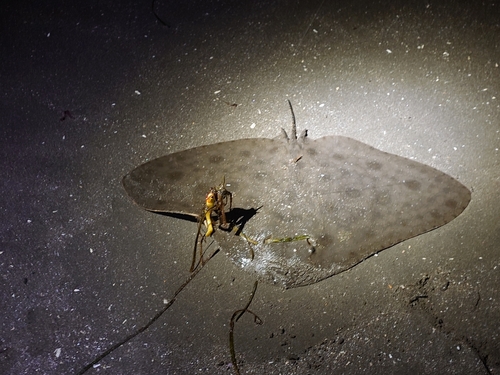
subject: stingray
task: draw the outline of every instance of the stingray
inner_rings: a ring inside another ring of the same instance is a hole
[[[349,269],[369,257],[396,244],[444,225],[458,216],[467,206],[471,198],[470,190],[452,177],[431,167],[409,159],[381,151],[361,142],[342,136],[327,136],[317,139],[310,139],[304,130],[298,137],[292,109],[293,122],[290,136],[283,129],[280,136],[273,139],[261,138],[236,140],[198,147],[160,157],[137,167],[123,178],[124,189],[135,203],[146,210],[195,221],[201,220],[204,199],[209,189],[225,177],[226,187],[232,194],[232,207],[225,214],[232,230],[215,229],[213,237],[230,259],[245,270],[256,273],[258,279],[287,288],[309,285]]]

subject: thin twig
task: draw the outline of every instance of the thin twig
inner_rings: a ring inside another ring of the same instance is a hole
[[[159,22],[164,26],[168,27],[169,28],[171,27],[170,24],[169,24],[161,19],[156,12],[155,7],[155,0],[152,0],[152,4],[151,6],[152,12],[157,20]]]
[[[213,258],[219,249],[216,249],[209,257],[206,262],[199,267],[195,269],[183,283],[175,292],[173,296],[165,306],[160,310],[157,313],[150,321],[140,328],[119,342],[115,344],[102,353],[78,372],[77,375],[82,375],[99,362],[114,351],[128,342],[150,327],[154,323],[164,314],[166,310],[172,306],[175,301],[177,296],[194,278],[203,268],[207,264],[209,260]]]
[[[246,311],[254,316],[254,323],[259,325],[263,323],[261,319],[254,313],[248,309],[253,299],[258,285],[258,281],[255,281],[253,289],[249,300],[243,309],[238,310],[234,312],[232,316],[230,321],[229,342],[231,358],[231,361],[233,365],[234,371],[236,375],[240,375],[239,368],[237,364],[235,349],[234,344],[234,328],[235,324]]]

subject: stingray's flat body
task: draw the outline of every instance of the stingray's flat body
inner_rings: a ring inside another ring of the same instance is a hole
[[[294,127],[290,138],[284,131],[281,137],[273,139],[244,139],[198,147],[164,156],[139,166],[124,177],[123,184],[130,197],[144,209],[156,212],[197,216],[201,213],[205,197],[211,186],[219,185],[225,175],[226,188],[233,193],[233,210],[227,215],[233,223],[238,223],[240,230],[253,244],[233,232],[216,229],[214,236],[223,251],[235,262],[245,269],[256,272],[259,279],[288,288],[311,284],[348,269],[372,255],[405,240],[444,225],[459,215],[467,206],[471,198],[470,190],[450,176],[424,164],[378,150],[368,145],[346,137],[330,136],[312,140],[303,134],[297,139]],[[303,238],[287,242],[271,241],[285,238]]]

